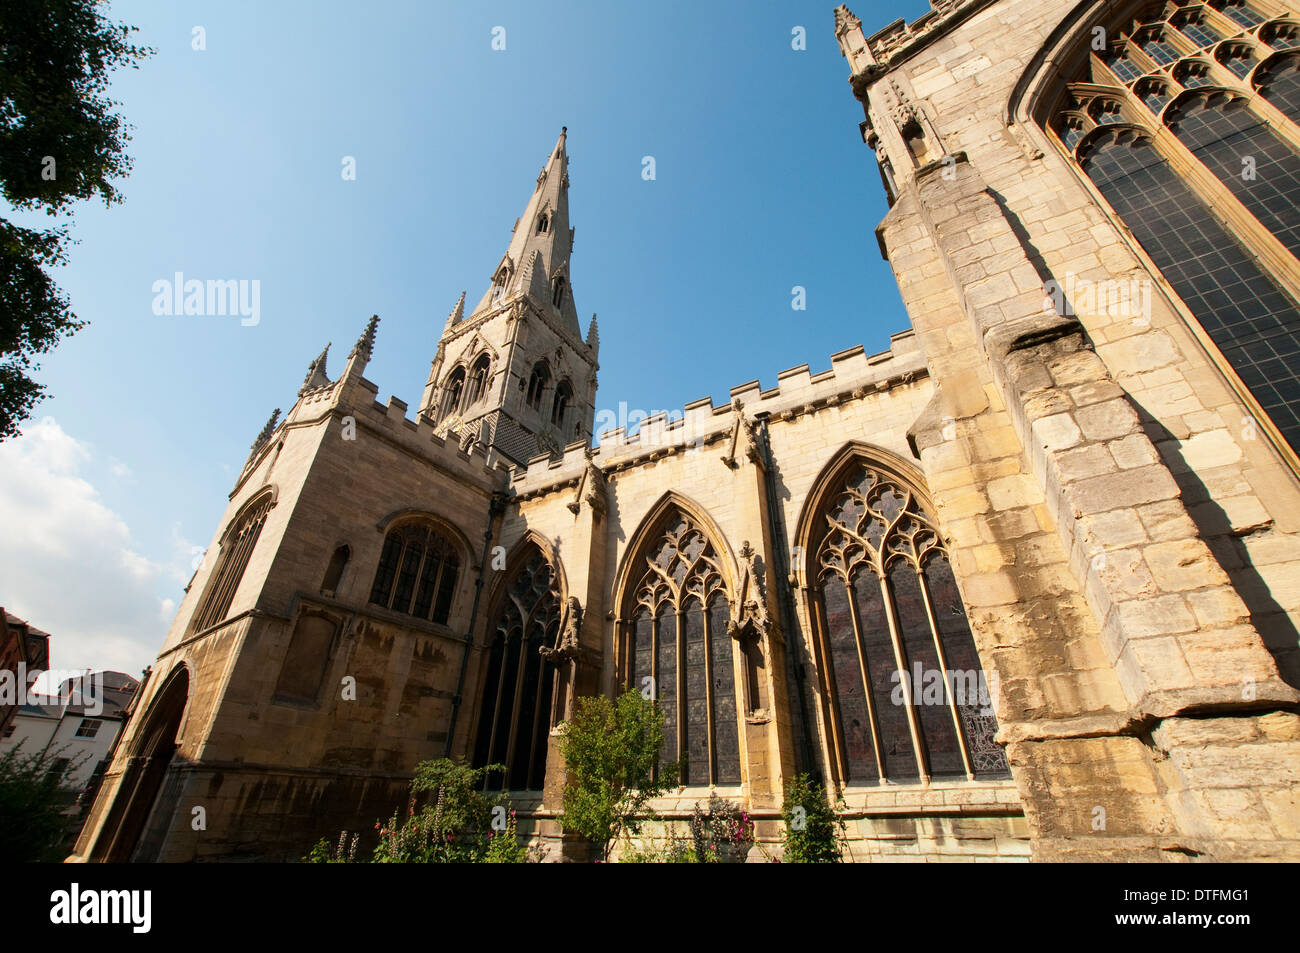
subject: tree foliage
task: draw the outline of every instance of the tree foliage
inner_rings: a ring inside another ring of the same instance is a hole
[[[675,784],[677,773],[672,766],[657,765],[664,734],[664,718],[654,702],[643,698],[638,692],[629,690],[613,702],[604,696],[579,698],[571,721],[565,726],[561,742],[568,778],[563,797],[563,828],[586,838],[599,850],[601,860],[607,860],[612,846],[623,832],[638,833],[643,819],[651,814],[647,803]]]
[[[115,110],[120,104],[106,96],[110,72],[117,67],[134,67],[153,51],[130,42],[136,28],[109,21],[99,0],[5,0],[0,5],[0,193],[12,209],[59,215],[76,201],[99,196],[108,206],[123,201],[115,182],[130,171],[129,126]],[[64,224],[43,230],[21,227],[0,217],[0,440],[15,435],[46,389],[29,377],[38,355],[48,352],[62,339],[84,326],[50,276],[50,269],[64,261],[68,236]]]
[[[59,862],[67,855],[71,836],[75,831],[76,819],[63,813],[70,799],[60,789],[73,765],[68,761],[45,756],[40,753],[24,753],[20,742],[0,756],[0,863]]]

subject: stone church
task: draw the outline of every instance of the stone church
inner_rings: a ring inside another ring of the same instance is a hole
[[[666,718],[665,760],[682,759],[681,787],[654,805],[665,821],[680,820],[712,792],[746,807],[766,840],[780,840],[782,785],[799,771],[823,777],[845,820],[854,861],[1300,859],[1300,264],[1300,7],[1288,0],[936,0],[922,18],[869,31],[843,6],[833,25],[890,208],[868,243],[891,263],[912,323],[881,354],[845,349],[819,374],[802,365],[736,387],[720,407],[707,398],[625,429],[593,434],[599,343],[594,317],[584,333],[575,302],[566,136],[559,136],[482,298],[458,301],[447,318],[418,407],[387,398],[363,375],[378,338],[373,318],[332,379],[320,354],[283,421],[276,413],[256,442],[136,706],[75,851],[78,860],[297,859],[320,837],[369,828],[401,804],[415,763],[442,756],[507,766],[501,779],[528,834],[559,858],[563,766],[555,736],[578,697],[649,685]]]

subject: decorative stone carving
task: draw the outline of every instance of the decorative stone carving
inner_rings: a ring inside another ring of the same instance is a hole
[[[578,598],[570,596],[566,603],[555,646],[539,646],[539,652],[544,659],[551,662],[576,659],[581,651],[579,637],[583,614],[583,610]]]
[[[757,564],[757,554],[746,539],[742,544],[739,555],[742,565],[742,574],[732,618],[728,624],[727,630],[730,637],[742,643],[749,641],[759,643],[768,636],[776,634],[776,627],[767,610],[765,585],[762,573]]]
[[[589,447],[584,453],[586,466],[578,484],[574,500],[568,504],[568,509],[576,515],[580,510],[583,502],[587,503],[598,517],[603,517],[606,511],[606,498],[607,486],[603,472],[594,462],[595,452]]]
[[[724,465],[736,470],[739,466],[738,459],[740,455],[752,462],[761,466],[763,461],[756,424],[744,415],[742,402],[737,398],[733,400],[732,407],[735,417],[732,433],[729,454],[723,458]]]

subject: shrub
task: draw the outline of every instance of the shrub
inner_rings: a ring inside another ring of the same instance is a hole
[[[843,820],[830,804],[823,786],[806,774],[799,774],[786,785],[783,811],[786,827],[784,843],[784,861],[791,863],[836,863],[842,860],[845,826]]]

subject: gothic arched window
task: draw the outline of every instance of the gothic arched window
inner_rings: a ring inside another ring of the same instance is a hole
[[[630,588],[624,599],[625,639],[623,647],[624,675],[630,687],[651,693],[665,717],[665,739],[660,762],[680,762],[682,785],[733,785],[741,782],[733,641],[728,632],[730,605],[717,551],[705,531],[675,506],[641,548],[632,566],[645,568],[629,577]]]
[[[446,625],[459,570],[459,557],[453,543],[428,521],[411,521],[391,530],[386,536],[370,597],[370,602],[400,613]]]
[[[493,281],[492,292],[492,297],[493,301],[497,301],[504,295],[510,276],[509,266],[503,265],[496,274]]]
[[[544,779],[554,680],[554,665],[542,657],[540,649],[554,646],[561,618],[561,596],[555,570],[539,550],[533,547],[505,588],[493,622],[475,746],[474,765],[503,764],[508,768],[508,777],[496,779],[511,790],[541,790]]]
[[[1172,3],[1130,6],[1128,15],[1104,24],[1105,49],[1095,50],[1095,30],[1082,30],[1072,61],[1063,61],[1067,81],[1041,118],[1182,301],[1191,327],[1282,457],[1300,470],[1300,189],[1300,61],[1287,45],[1296,25],[1291,18],[1268,18],[1276,6],[1263,0],[1214,0],[1207,4]]]
[[[466,372],[464,366],[457,366],[448,378],[444,388],[443,404],[441,414],[444,418],[459,411],[461,407],[461,403],[466,380]]]
[[[552,302],[557,308],[563,304],[566,284],[564,276],[557,276],[553,282],[553,291]]]
[[[483,354],[474,362],[470,374],[468,398],[465,405],[468,408],[485,397],[487,391],[491,362],[488,354]]]
[[[994,741],[997,725],[990,695],[949,561],[933,522],[907,483],[855,457],[832,483],[811,524],[815,630],[824,674],[823,691],[828,703],[834,769],[843,783],[916,782],[932,778],[969,779],[1004,777],[1009,773],[1004,753]]]
[[[526,394],[526,400],[529,406],[535,409],[540,409],[543,392],[551,379],[549,369],[545,361],[539,361],[534,367],[531,373]]]
[[[539,234],[543,234],[547,232],[549,228],[549,217],[544,213],[538,217],[536,232]]]
[[[553,401],[551,423],[562,431],[569,405],[572,399],[573,393],[572,387],[568,381],[561,381],[556,390]]]
[[[200,631],[215,625],[226,617],[272,503],[270,492],[245,509],[222,539],[219,554],[207,587],[199,603],[190,627],[191,631]]]

